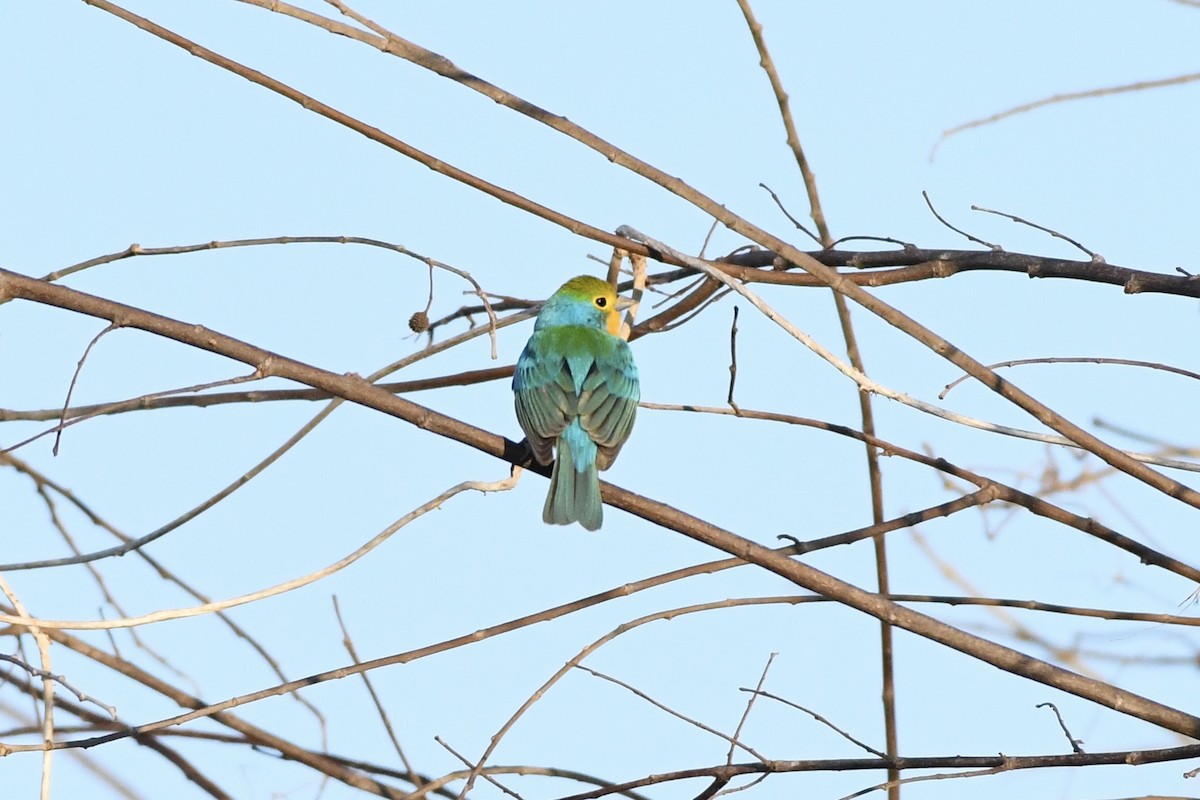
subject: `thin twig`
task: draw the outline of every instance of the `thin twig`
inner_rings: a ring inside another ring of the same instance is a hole
[[[70,401],[80,374],[88,356],[93,348],[102,337],[121,327],[114,321],[93,337],[86,347],[82,355],[78,361],[65,396],[59,424],[52,449],[52,454],[58,456],[61,440],[61,434],[67,408],[70,406]]]
[[[1016,115],[1054,104],[1090,98],[1178,85],[1200,80],[1200,72],[1170,77],[1169,78],[1138,82],[1089,90],[1056,94],[1033,102],[1022,104],[988,116],[955,126],[944,131],[931,149],[929,159],[933,160],[938,149],[945,140],[956,134],[972,128],[988,125]],[[1176,0],[1176,2],[1187,2],[1187,0]]]
[[[747,0],[737,0],[751,34],[760,58],[760,63],[769,80],[778,105],[787,136],[787,141],[802,175],[809,200],[811,215],[819,235],[818,241],[825,247],[832,240],[827,227],[818,194],[816,180],[810,168],[799,139],[790,108],[789,99],[767,48],[761,25],[755,18]]]
[[[733,734],[727,756],[727,763],[732,765],[734,752],[739,741],[740,735],[754,705],[757,695],[752,694],[748,700],[746,706]],[[772,663],[778,653],[773,651],[769,656],[756,686],[756,691],[761,691]]]
[[[1083,740],[1074,738],[1066,725],[1064,720],[1059,710],[1055,704],[1051,702],[1045,702],[1037,704],[1037,708],[1049,707],[1054,713],[1057,719],[1059,725],[1070,744],[1073,752],[1081,754],[1085,752],[1082,748]]]
[[[72,684],[66,677],[60,674],[54,674],[46,670],[35,667],[14,656],[0,654],[0,660],[14,665],[22,669],[31,675],[44,681],[49,680],[54,682],[71,692],[81,703],[92,703],[107,712],[114,722],[118,717],[116,707],[105,703],[85,693]]]
[[[1074,246],[1089,256],[1093,262],[1104,263],[1104,258],[1081,244],[1077,241],[1055,230],[1027,220],[1012,214],[985,208],[975,205],[970,205],[971,210],[1002,216],[1016,223],[1025,225],[1047,233],[1056,238],[1060,238]]]
[[[574,663],[572,667],[586,672],[596,677],[619,686],[625,689],[659,709],[689,724],[730,743],[731,752],[735,749],[740,748],[750,755],[763,761],[767,760],[753,748],[744,744],[738,740],[736,732],[733,736],[724,733],[680,712],[657,700],[645,692],[619,679],[579,663]]]
[[[892,758],[888,754],[874,748],[858,739],[831,722],[820,714],[808,708],[769,692],[762,690],[760,686],[754,689],[741,687],[740,691],[748,692],[755,696],[760,695],[792,707],[809,715],[815,720],[829,728],[857,746],[883,759]]]
[[[946,227],[971,241],[987,247],[993,251],[1000,251],[1004,249],[1001,246],[987,242],[964,231],[948,222],[937,210],[934,206],[927,192],[923,190],[922,195],[929,209],[936,219]]]
[[[502,784],[493,777],[489,770],[485,770],[480,774],[489,782],[498,788],[504,793],[518,800],[524,800],[520,795]],[[454,756],[469,769],[473,767],[471,762],[439,736],[435,735],[434,740]]]
[[[704,258],[709,244],[712,237],[719,225],[719,220],[714,219],[710,226],[699,251],[699,257]]]
[[[403,750],[383,703],[375,689],[368,673],[362,672],[361,677],[379,717],[394,748],[412,783],[418,787],[422,784],[420,778],[409,761]],[[332,601],[336,619],[343,635],[343,645],[355,665],[361,663],[347,627],[342,616],[337,596],[333,594]]]
[[[829,244],[830,249],[844,242],[855,241],[877,241],[899,245],[906,249],[915,249],[915,245],[893,237],[866,235],[851,235],[838,238]]]
[[[737,375],[737,351],[736,346],[738,329],[737,324],[739,309],[737,305],[733,306],[733,314],[730,332],[730,355],[729,376],[729,385],[727,398],[727,402],[732,409],[737,413],[739,409],[734,399],[735,386]]]
[[[748,790],[765,781],[770,776],[765,773],[758,776],[744,785],[735,787],[722,789],[713,796],[724,796]]]
[[[53,412],[51,417],[49,410],[10,415],[10,419],[22,418],[31,420],[58,419],[57,425],[31,436],[3,449],[0,453],[11,453],[51,434],[55,434],[57,447],[58,438],[62,431],[69,427],[92,418],[124,410],[133,410],[153,407],[156,402],[162,402],[164,407],[172,404],[191,405],[196,401],[194,394],[214,388],[258,380],[262,377],[256,371],[246,375],[147,394],[132,399],[115,403],[97,404],[71,408],[67,406]]]
[[[824,246],[821,238],[812,232],[790,213],[776,193],[769,186],[764,183],[760,182],[759,186],[768,192],[777,207],[794,226],[810,238],[820,246]]]
[[[840,797],[836,800],[852,800],[875,791],[886,789],[890,792],[906,784],[936,780],[978,777],[998,774],[1008,770],[1007,765],[977,770],[948,773],[940,773],[900,779],[890,779],[882,783],[876,784]]]

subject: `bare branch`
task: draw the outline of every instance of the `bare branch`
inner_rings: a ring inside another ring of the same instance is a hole
[[[741,688],[740,691],[748,692],[755,696],[763,696],[777,701],[801,711],[809,715],[818,722],[826,726],[857,746],[883,759],[889,759],[888,754],[871,747],[840,728],[818,713],[798,704],[777,695],[762,690],[761,686],[755,689]]]
[[[66,411],[69,406],[79,376],[90,352],[103,336],[120,327],[115,320],[102,330],[89,342],[77,363],[76,368],[73,374],[65,397],[55,440],[52,450],[53,455],[58,456],[61,440],[62,422],[65,417]]]
[[[518,800],[522,800],[520,795],[508,788],[492,777],[491,770],[485,769],[479,773],[489,782],[498,788],[504,793]],[[439,736],[434,736],[435,741],[453,755],[469,769],[473,766],[470,761],[447,743],[444,739]],[[418,789],[422,788],[418,785]]]
[[[1025,225],[1047,233],[1056,238],[1063,239],[1088,255],[1094,263],[1104,263],[1103,257],[1085,247],[1076,240],[1050,228],[1034,223],[1012,214],[972,205],[971,210],[1002,216],[1016,223]]]
[[[61,674],[54,674],[44,669],[37,668],[14,656],[0,654],[0,661],[4,661],[22,669],[31,675],[44,681],[48,680],[56,683],[69,691],[82,703],[91,703],[106,711],[110,715],[111,719],[116,720],[118,716],[115,706],[104,703],[86,694],[76,687]]]
[[[737,726],[731,738],[731,742],[727,757],[727,763],[732,765],[735,749],[739,743],[739,737],[757,698],[757,694],[751,694]],[[756,687],[756,691],[761,691],[771,666],[778,653],[772,651],[768,658]]]
[[[416,773],[404,752],[385,708],[372,682],[368,673],[364,672],[361,677],[377,713],[396,752],[407,773],[409,780],[418,788],[422,782],[420,776]],[[343,618],[337,596],[335,594],[332,599],[335,616],[343,635],[343,645],[355,665],[361,662]]]
[[[934,206],[931,199],[926,191],[922,191],[922,196],[926,203],[930,211],[941,224],[971,241],[987,247],[991,250],[996,251],[1004,249],[998,245],[987,242],[972,235],[953,225],[944,218],[937,210]]]
[[[684,714],[655,699],[645,692],[624,681],[579,663],[574,663],[572,667],[586,672],[598,678],[620,686],[659,709],[705,732],[729,742],[731,752],[739,748],[761,761],[767,760],[753,748],[739,741],[737,730],[732,736],[724,733],[694,718]]]
[[[738,407],[734,399],[734,393],[737,374],[737,352],[736,345],[738,329],[737,324],[739,308],[735,305],[733,309],[733,314],[730,332],[730,354],[729,375],[729,384],[727,398],[727,402],[732,409],[737,413]]]
[[[760,64],[767,76],[776,99],[787,136],[787,143],[792,152],[802,176],[809,200],[810,212],[819,236],[815,238],[824,246],[828,246],[832,239],[825,220],[817,189],[816,181],[803,150],[792,116],[789,99],[767,47],[761,25],[754,16],[748,0],[737,0],[760,57]]]
[[[1073,752],[1081,754],[1085,752],[1081,746],[1083,741],[1073,737],[1056,705],[1050,702],[1038,703],[1037,708],[1049,707],[1054,713],[1059,724],[1071,747]]]

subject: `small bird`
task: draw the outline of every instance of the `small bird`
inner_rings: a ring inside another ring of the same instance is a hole
[[[632,430],[640,394],[638,374],[629,345],[619,336],[620,312],[629,302],[618,299],[611,284],[587,274],[570,279],[547,300],[537,318],[533,332],[517,363],[513,384],[516,414],[538,464],[550,464],[553,449],[558,451],[542,516],[545,523],[566,525],[577,521],[587,530],[597,530],[602,524],[602,509],[597,471],[609,468]]]

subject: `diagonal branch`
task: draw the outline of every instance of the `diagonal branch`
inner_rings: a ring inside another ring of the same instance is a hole
[[[1121,471],[1184,503],[1200,509],[1200,492],[1142,464],[1057,413],[918,322],[870,294],[800,250],[746,220],[684,182],[639,159],[571,121],[524,100],[462,69],[446,58],[389,32],[380,49],[459,83],[579,141],[619,165],[659,185],[692,204],[736,232],[782,256],[964,370],[1004,398]],[[188,40],[122,10],[118,15],[177,44]],[[268,77],[227,61],[223,66],[265,85]],[[636,253],[644,248],[614,242],[607,235],[601,241]],[[119,9],[104,0],[84,0],[117,14]],[[193,44],[190,52],[205,57],[216,55]],[[273,0],[268,7],[286,12],[287,4]],[[664,258],[652,245],[646,253],[655,258]],[[334,110],[320,103],[316,111]],[[356,129],[369,127],[357,122]]]
[[[147,19],[105,0],[82,0],[87,4],[112,14],[141,29],[183,49],[192,55],[205,60],[294,101],[309,111],[316,113],[387,147],[439,173],[578,234],[609,245],[649,256],[646,248],[575,219],[526,198],[512,191],[482,179],[414,147],[378,128],[367,124],[336,109],[263,73],[231,60]],[[272,2],[271,6],[287,6],[285,3]]]
[[[681,180],[637,158],[564,118],[519,98],[463,70],[444,57],[392,34],[388,36],[382,49],[475,90],[590,147],[611,160],[688,201],[735,232],[780,255],[981,381],[984,385],[1119,470],[1184,503],[1200,509],[1200,492],[1140,463],[1058,414],[909,316],[872,295],[802,251],[734,213]],[[615,236],[561,214],[446,163],[262,73],[241,65],[150,21],[105,0],[84,0],[87,4],[100,8],[201,58],[263,86],[447,176],[575,232],[614,247],[664,260],[664,254],[642,243]],[[272,0],[268,7],[282,11],[288,4]]]
[[[608,483],[601,483],[604,502],[778,574],[794,584],[1017,675],[1087,699],[1170,730],[1200,739],[1200,718],[1112,685],[1070,672],[906,608],[764,546],[667,505]],[[425,430],[517,465],[526,465],[527,449],[500,436],[396,396],[355,375],[339,375],[263,349],[197,325],[192,325],[139,309],[0,269],[0,297],[12,296],[116,322],[252,365],[264,375],[297,381],[398,418]],[[176,724],[239,704],[229,703],[194,711],[168,723]],[[549,470],[529,466],[543,475]],[[310,682],[307,678],[297,683],[297,688]]]

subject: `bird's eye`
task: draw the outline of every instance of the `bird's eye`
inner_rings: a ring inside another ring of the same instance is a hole
[[[603,296],[598,296],[594,301],[595,305],[600,308],[605,308],[608,304],[607,298]]]

